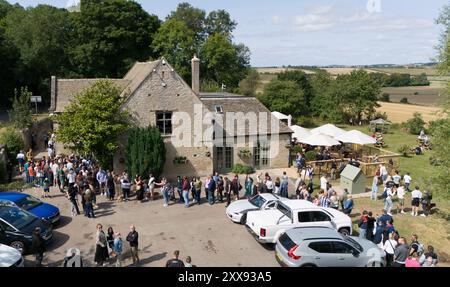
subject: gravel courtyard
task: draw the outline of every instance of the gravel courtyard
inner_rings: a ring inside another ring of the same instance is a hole
[[[127,202],[111,202],[102,196],[97,196],[97,203],[100,207],[94,211],[97,218],[90,219],[82,215],[72,218],[70,214],[70,205],[68,199],[56,189],[52,189],[50,199],[45,199],[46,202],[58,206],[61,212],[61,224],[54,229],[54,237],[45,254],[43,264],[47,266],[61,266],[68,249],[74,247],[80,249],[85,266],[94,266],[95,240],[96,223],[101,223],[105,231],[111,225],[115,232],[120,232],[124,241],[124,252],[128,253],[128,243],[124,240],[129,231],[129,226],[133,224],[139,233],[140,256],[141,262],[138,266],[149,267],[163,267],[175,249],[180,250],[180,259],[184,260],[188,256],[192,257],[193,264],[205,267],[237,267],[241,266],[256,267],[266,267],[278,266],[272,250],[259,244],[245,228],[228,220],[225,214],[225,204],[216,204],[212,206],[205,202],[201,205],[192,205],[189,209],[180,204],[174,204],[164,208],[162,200],[141,203],[135,200]],[[26,255],[26,266],[34,266],[34,255]],[[25,191],[39,198],[40,191],[35,189]],[[130,257],[126,256],[123,266],[130,266],[132,262]]]

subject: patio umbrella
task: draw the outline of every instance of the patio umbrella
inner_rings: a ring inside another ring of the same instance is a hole
[[[297,125],[294,125],[289,128],[295,133],[292,134],[292,138],[297,138],[297,140],[304,139],[308,138],[311,134],[312,133],[308,130],[304,128]]]
[[[345,131],[331,124],[327,124],[322,126],[311,130],[311,133],[314,134],[323,134],[332,137],[336,137],[346,132]]]
[[[352,130],[334,138],[337,140],[346,143],[358,144],[360,145],[371,144],[375,144],[377,140],[357,130]]]
[[[322,134],[313,134],[307,138],[303,140],[299,140],[299,142],[300,142],[311,145],[312,146],[331,146],[340,145],[340,143],[336,140],[332,138],[329,136]]]

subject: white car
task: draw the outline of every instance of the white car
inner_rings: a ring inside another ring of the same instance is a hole
[[[13,248],[6,245],[0,244],[0,267],[24,267],[24,261],[21,252]]]
[[[269,193],[262,193],[255,196],[251,198],[239,200],[231,203],[226,209],[226,215],[234,222],[242,224],[245,224],[248,212],[250,211],[271,209],[275,208],[277,203],[280,201],[286,201],[290,199],[282,197]]]
[[[251,211],[247,213],[246,227],[256,238],[260,243],[276,243],[280,235],[291,228],[300,227],[320,227],[320,226],[333,228],[343,234],[350,235],[352,232],[352,222],[350,217],[339,211],[331,208],[325,208],[317,206],[310,202],[305,200],[289,200],[287,201],[279,202],[274,209],[269,210]]]

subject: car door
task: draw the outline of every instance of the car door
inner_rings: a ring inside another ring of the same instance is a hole
[[[331,241],[313,241],[307,245],[311,252],[310,252],[308,260],[304,260],[312,263],[316,266],[321,267],[335,267],[339,266],[338,260],[336,260],[336,256],[333,252],[333,247]]]
[[[298,212],[298,221],[300,226],[305,226],[324,227],[329,227],[335,229],[335,227],[333,224],[329,215],[322,211],[312,210],[304,210],[306,211],[302,211]]]
[[[355,249],[346,243],[341,241],[333,241],[332,244],[333,248],[333,252],[335,256],[337,261],[338,267],[359,267],[360,265],[360,252],[359,252]]]

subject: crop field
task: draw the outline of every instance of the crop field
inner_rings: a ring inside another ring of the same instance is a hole
[[[384,73],[390,74],[395,73],[406,74],[415,75],[419,75],[425,72],[427,76],[437,76],[439,75],[439,71],[435,68],[434,67],[414,68],[398,67],[400,68],[373,68],[374,71]]]
[[[394,123],[400,123],[405,122],[409,119],[413,117],[414,112],[418,112],[422,114],[423,119],[427,122],[438,119],[437,113],[440,109],[436,107],[422,106],[416,105],[395,103],[379,102],[381,107],[376,110],[380,112],[385,112],[388,116],[389,120]]]
[[[440,103],[440,98],[439,96],[442,90],[439,86],[435,85],[429,86],[404,87],[390,87],[382,88],[383,93],[387,93],[390,94],[390,101],[399,103],[402,98],[407,98],[409,103],[420,105],[431,106],[436,106]]]

